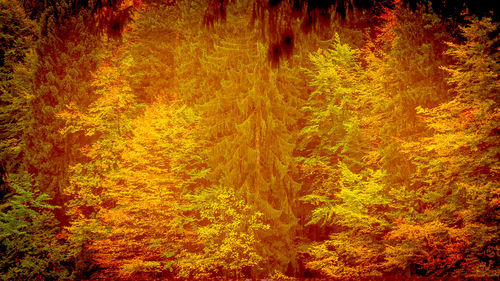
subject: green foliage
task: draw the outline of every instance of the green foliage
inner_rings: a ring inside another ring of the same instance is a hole
[[[361,114],[357,115],[356,110],[362,110],[360,102],[367,93],[364,85],[366,81],[358,59],[358,52],[347,45],[341,43],[338,34],[330,49],[311,54],[310,58],[314,68],[306,72],[311,79],[309,84],[315,89],[309,97],[309,101],[303,108],[308,120],[307,125],[301,130],[302,140],[301,147],[309,147],[308,158],[316,160],[315,164],[325,166],[334,165],[341,160],[357,171],[361,168],[360,160],[366,145],[366,139],[361,136],[360,123]]]
[[[133,33],[125,34],[126,39],[133,43],[131,47],[127,51],[131,61],[129,72],[129,80],[130,86],[137,98],[139,102],[152,102],[158,97],[167,98],[176,98],[173,89],[177,74],[174,67],[176,62],[174,58],[174,52],[180,35],[172,26],[176,21],[178,17],[174,8],[168,7],[154,8],[137,14]]]
[[[13,192],[7,196],[7,202],[0,205],[0,250],[2,254],[0,258],[0,276],[2,280],[32,280],[41,278],[47,280],[65,280],[70,276],[65,264],[68,259],[68,249],[65,241],[58,238],[59,230],[55,225],[56,221],[51,211],[55,207],[47,203],[49,197],[30,185],[31,180],[27,174],[7,174],[6,184]]]
[[[14,1],[2,1],[0,4],[0,26],[2,26],[0,33],[0,146],[0,163],[2,163],[1,174],[6,173],[16,173],[20,171],[23,161],[22,157],[24,146],[22,139],[23,130],[25,129],[26,115],[28,111],[28,105],[32,83],[31,79],[33,74],[33,60],[34,56],[30,49],[33,44],[33,37],[36,31],[36,25],[27,19],[21,7]],[[0,201],[9,190],[0,182]]]
[[[31,49],[37,26],[27,19],[21,7],[14,1],[1,1],[0,6],[0,24],[2,28],[0,32],[0,139],[0,164],[1,168],[0,193],[0,280],[32,280],[36,279],[57,280],[63,280],[69,278],[69,272],[66,264],[69,259],[68,249],[58,227],[53,212],[56,207],[48,203],[49,196],[39,190],[26,170],[25,163],[26,144],[23,138],[23,134],[27,127],[27,114],[29,110],[28,104],[32,97],[31,92],[34,61],[35,57]]]
[[[356,174],[349,170],[345,164],[339,163],[340,174],[338,183],[340,190],[331,199],[321,196],[304,196],[303,200],[316,206],[312,213],[309,224],[320,224],[324,226],[331,226],[335,231],[329,234],[329,238],[319,243],[313,243],[307,252],[311,257],[306,266],[311,269],[316,270],[329,277],[349,277],[361,275],[381,275],[381,262],[384,258],[382,252],[384,245],[381,240],[390,225],[386,217],[380,213],[390,201],[383,193],[384,186],[383,181],[384,175],[380,171],[374,172],[369,169],[360,174]]]

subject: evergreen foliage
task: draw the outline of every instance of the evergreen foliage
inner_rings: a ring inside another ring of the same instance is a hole
[[[0,259],[0,271],[2,280],[32,280],[36,279],[53,280],[66,280],[69,276],[69,271],[65,263],[68,258],[68,248],[65,244],[63,237],[59,236],[59,229],[54,225],[57,223],[51,210],[55,207],[47,203],[49,197],[30,184],[31,180],[25,172],[21,174],[8,174],[5,184],[13,191],[5,198],[7,202],[0,205],[0,251],[2,255]]]
[[[202,108],[203,123],[206,127],[206,136],[208,143],[207,164],[211,171],[210,177],[215,184],[234,187],[239,193],[244,194],[247,203],[262,211],[264,215],[264,222],[271,225],[271,229],[260,234],[263,241],[279,241],[260,250],[263,258],[272,257],[276,265],[266,264],[270,267],[281,267],[283,271],[293,259],[293,238],[297,220],[293,212],[295,196],[299,186],[292,178],[290,173],[293,166],[293,136],[290,129],[295,121],[289,113],[295,110],[286,110],[288,105],[285,100],[292,100],[291,93],[278,89],[278,73],[270,68],[265,61],[265,49],[256,44],[242,43],[254,41],[250,38],[238,38],[237,41],[222,40],[221,45],[215,45],[213,54],[207,57],[206,67],[210,66],[210,71],[220,83],[220,87]],[[258,65],[251,65],[251,61],[256,61]],[[249,77],[256,77],[251,81]]]
[[[60,236],[60,229],[56,226],[57,222],[52,211],[56,208],[47,202],[50,198],[38,188],[27,171],[25,163],[26,155],[26,146],[22,136],[27,126],[29,103],[32,97],[31,92],[34,60],[33,43],[37,29],[36,23],[27,19],[20,5],[14,1],[1,1],[0,6],[1,44],[0,89],[1,93],[0,122],[0,276],[1,280],[27,280],[32,279],[63,280],[69,278],[69,271],[66,263],[68,259],[68,248],[64,237]]]
[[[67,167],[79,158],[78,148],[86,141],[85,136],[74,131],[65,130],[65,122],[57,115],[67,107],[80,107],[85,108],[92,101],[91,72],[95,69],[97,61],[96,53],[98,45],[96,37],[89,32],[86,22],[89,16],[87,12],[83,10],[76,17],[69,17],[71,7],[62,1],[60,4],[47,11],[42,21],[42,37],[37,43],[36,51],[37,57],[33,89],[33,97],[30,101],[29,106],[28,126],[24,132],[27,152],[28,171],[34,175],[35,179],[42,190],[50,195],[60,205],[62,199],[61,194],[64,187],[67,183]]]

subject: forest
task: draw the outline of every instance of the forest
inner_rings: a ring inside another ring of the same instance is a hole
[[[151,280],[233,278],[356,280],[371,278],[402,280],[497,280],[500,276],[500,63],[500,31],[494,1],[457,0],[0,0],[0,280]]]

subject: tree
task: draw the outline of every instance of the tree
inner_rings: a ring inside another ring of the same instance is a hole
[[[130,86],[138,101],[149,103],[153,102],[159,97],[163,99],[167,98],[176,99],[174,89],[175,79],[176,75],[175,70],[175,65],[178,59],[174,57],[174,51],[178,44],[180,33],[174,26],[179,15],[174,11],[175,7],[161,6],[157,7],[150,7],[136,13],[136,18],[134,24],[130,26],[131,32],[124,36],[128,42],[133,42],[127,50],[127,54],[132,61],[129,71],[130,75],[129,80]]]
[[[49,194],[57,205],[62,205],[62,191],[68,182],[67,173],[68,166],[73,163],[80,157],[78,150],[87,140],[85,136],[78,133],[64,130],[66,123],[56,115],[68,105],[84,108],[92,101],[91,71],[95,70],[97,63],[96,51],[98,44],[97,37],[91,34],[86,22],[89,17],[88,12],[83,10],[76,16],[69,17],[71,7],[61,2],[46,13],[40,39],[36,47],[37,57],[33,89],[33,97],[29,104],[28,125],[26,129],[24,138],[27,149],[26,160],[28,164],[28,170],[34,177],[41,189]]]
[[[404,252],[414,254],[406,256],[422,267],[425,274],[444,275],[497,276],[494,244],[498,243],[498,190],[499,186],[496,168],[498,164],[498,128],[499,124],[498,99],[498,55],[493,49],[499,37],[489,37],[498,26],[489,19],[481,20],[473,19],[470,24],[461,28],[465,42],[460,44],[448,43],[449,47],[446,53],[454,59],[454,64],[443,68],[449,75],[448,80],[454,95],[451,99],[433,108],[420,108],[419,112],[429,128],[433,130],[433,134],[405,145],[418,169],[412,181],[421,191],[420,203],[425,207],[425,216],[401,222],[390,237],[406,246],[392,248],[390,256],[395,257]]]
[[[9,1],[3,1],[0,5],[0,19],[1,25],[5,27],[0,36],[1,47],[0,50],[0,71],[1,75],[0,80],[2,84],[12,79],[12,75],[16,64],[23,62],[27,52],[31,46],[36,27],[36,25],[25,16],[24,11],[15,1]]]
[[[374,86],[380,89],[379,93],[380,99],[377,106],[385,121],[380,123],[381,135],[379,150],[382,158],[383,167],[390,176],[387,180],[394,186],[409,185],[411,174],[415,171],[412,163],[402,151],[402,141],[415,139],[428,133],[424,122],[417,117],[416,106],[431,107],[446,99],[448,95],[443,71],[439,67],[447,64],[447,60],[442,53],[445,47],[443,41],[450,39],[444,29],[445,25],[429,7],[421,6],[413,12],[403,5],[402,1],[394,1],[394,9],[386,9],[381,16],[383,23],[378,30],[376,38],[368,41],[364,53],[369,70],[368,74],[374,82]]]
[[[294,264],[293,239],[297,220],[293,212],[295,195],[300,186],[291,177],[293,162],[292,152],[294,140],[291,131],[294,120],[290,104],[293,100],[292,93],[278,87],[279,71],[274,71],[265,63],[265,51],[256,44],[240,46],[245,38],[222,42],[222,46],[215,46],[216,52],[206,59],[210,62],[205,67],[210,66],[210,72],[216,74],[220,87],[203,107],[202,116],[207,129],[206,137],[209,142],[207,161],[208,167],[212,170],[210,176],[214,183],[226,186],[232,186],[246,197],[246,202],[264,213],[264,223],[272,225],[270,231],[260,233],[264,241],[275,241],[260,248],[263,258],[275,257],[269,261],[277,264],[268,264],[267,273],[272,268],[280,268],[279,271],[285,272],[289,263]],[[215,63],[227,59],[225,64]],[[220,68],[213,65],[226,65]],[[248,64],[241,63],[246,60]]]
[[[109,37],[113,38],[117,38],[121,37],[125,26],[131,19],[133,12],[143,1],[134,0],[131,4],[130,1],[118,0],[102,0],[90,1],[82,0],[70,1],[66,0],[56,1],[45,1],[20,0],[19,2],[23,7],[30,19],[46,22],[47,14],[57,16],[62,14],[66,18],[78,17],[82,11],[88,12],[87,24],[88,29],[92,31],[94,35],[105,34]]]
[[[24,172],[16,174],[7,174],[5,183],[11,191],[6,197],[6,203],[0,204],[0,250],[2,254],[0,260],[0,276],[2,280],[42,279],[47,280],[68,280],[69,272],[66,262],[68,258],[68,249],[65,243],[64,237],[60,236],[59,230],[56,226],[57,222],[54,217],[52,211],[55,207],[47,203],[50,198],[32,185],[28,174]]]
[[[26,119],[27,105],[30,98],[30,92],[32,73],[30,69],[32,65],[33,55],[30,51],[33,43],[33,38],[36,28],[35,24],[27,19],[21,7],[13,1],[3,1],[0,5],[0,25],[4,26],[0,34],[0,41],[2,46],[0,51],[0,162],[2,166],[0,176],[3,178],[4,173],[16,173],[20,171],[23,163],[23,145],[21,136],[24,128]],[[9,192],[1,182],[0,197]]]
[[[116,139],[117,142],[122,142],[125,149],[120,152],[118,168],[106,176],[106,180],[102,187],[102,196],[108,202],[103,202],[96,217],[99,225],[97,239],[91,243],[91,248],[95,250],[95,259],[105,269],[105,273],[128,278],[135,276],[171,276],[177,272],[176,261],[189,239],[194,239],[183,226],[180,205],[185,205],[184,193],[193,182],[196,171],[191,165],[190,160],[196,148],[190,130],[196,120],[190,108],[169,106],[159,102],[147,107],[143,117],[136,119],[132,124],[130,139]]]
[[[140,113],[140,106],[136,103],[135,98],[125,78],[119,73],[127,73],[126,61],[121,55],[111,56],[113,49],[118,55],[122,50],[111,45],[104,49],[102,55],[104,59],[91,81],[91,86],[95,91],[95,100],[86,107],[80,107],[74,103],[68,104],[55,116],[65,124],[61,130],[61,134],[74,134],[83,136],[88,139],[88,143],[79,148],[80,157],[68,167],[68,182],[63,191],[68,200],[65,204],[66,213],[70,218],[70,225],[68,229],[69,240],[74,250],[75,260],[74,278],[88,278],[99,269],[94,259],[95,251],[90,246],[97,239],[101,237],[98,232],[100,222],[98,215],[102,208],[113,206],[113,200],[106,196],[106,187],[114,181],[110,178],[121,166],[121,153],[126,149],[125,142],[125,137],[129,135],[132,129],[132,123],[133,117]]]
[[[177,272],[175,265],[183,246],[193,238],[193,234],[183,228],[179,206],[186,202],[183,196],[202,180],[203,175],[199,175],[203,170],[196,160],[198,146],[191,131],[196,131],[198,119],[193,110],[176,101],[170,90],[162,83],[153,83],[145,89],[141,89],[139,80],[152,74],[152,70],[144,61],[154,61],[153,57],[168,51],[168,44],[164,44],[157,52],[145,52],[148,48],[163,41],[162,36],[154,39],[159,41],[135,40],[139,37],[152,31],[160,34],[168,27],[164,22],[170,22],[159,9],[143,10],[133,33],[124,35],[124,42],[118,46],[111,44],[106,46],[103,62],[93,79],[93,87],[98,98],[82,111],[79,107],[69,106],[58,116],[66,121],[66,130],[87,135],[93,141],[81,149],[86,158],[70,167],[71,171],[70,184],[65,190],[72,200],[67,204],[73,218],[70,232],[72,241],[80,252],[80,259],[94,264],[87,269],[81,268],[82,274],[127,279],[172,276]],[[168,75],[170,70],[163,65],[155,75],[162,77]],[[155,26],[148,25],[149,21],[158,21]]]
[[[203,141],[202,160],[210,171],[207,176],[209,182],[205,188],[216,186],[233,189],[245,199],[246,204],[263,213],[263,223],[271,225],[269,230],[258,231],[257,238],[267,243],[258,245],[257,253],[265,260],[263,269],[255,268],[250,271],[252,276],[271,274],[273,270],[291,274],[298,269],[294,247],[295,234],[298,221],[294,213],[295,196],[300,186],[292,177],[294,166],[293,150],[297,128],[296,124],[299,114],[296,109],[299,103],[297,95],[304,86],[290,79],[293,73],[287,65],[279,69],[272,69],[267,61],[267,50],[263,45],[257,43],[258,36],[245,27],[250,20],[249,16],[244,12],[247,7],[243,4],[227,14],[228,25],[217,25],[213,27],[213,34],[209,36],[205,32],[189,30],[186,26],[184,41],[179,47],[179,54],[186,60],[179,67],[177,79],[179,95],[200,114],[200,137]],[[290,85],[297,85],[297,89]]]
[[[28,105],[31,98],[31,88],[32,84],[34,55],[32,51],[36,25],[26,17],[22,8],[15,1],[1,1],[0,6],[0,18],[2,29],[0,33],[0,89],[1,93],[0,104],[0,245],[0,280],[19,280],[32,279],[63,280],[68,278],[69,271],[66,263],[68,259],[68,250],[65,244],[64,237],[60,236],[60,230],[56,225],[56,221],[52,212],[55,207],[47,202],[50,198],[35,185],[31,177],[26,170],[25,159],[26,147],[22,136],[27,126],[27,119]]]
[[[193,227],[197,234],[191,243],[195,246],[191,249],[183,249],[176,266],[179,270],[178,277],[194,277],[199,278],[217,276],[224,276],[239,277],[250,274],[252,270],[258,270],[263,268],[265,260],[258,252],[259,246],[263,241],[258,236],[259,231],[269,230],[269,225],[263,222],[263,214],[247,204],[234,189],[215,186],[194,195],[189,195],[190,203],[186,210],[192,213]]]
[[[345,44],[341,44],[338,34],[330,49],[324,51],[320,50],[310,55],[313,67],[307,71],[313,91],[303,109],[307,118],[306,125],[301,132],[303,155],[298,158],[301,162],[301,169],[310,175],[315,187],[310,194],[303,196],[301,200],[313,206],[308,225],[318,225],[326,231],[327,237],[317,237],[320,241],[310,243],[307,250],[306,267],[330,277],[346,277],[378,275],[383,271],[380,265],[384,258],[383,254],[384,244],[382,239],[390,225],[386,217],[381,211],[387,209],[389,199],[386,193],[385,173],[381,167],[377,155],[377,145],[379,138],[376,128],[379,117],[374,110],[377,99],[377,92],[369,87],[370,81],[358,58],[359,52]]]

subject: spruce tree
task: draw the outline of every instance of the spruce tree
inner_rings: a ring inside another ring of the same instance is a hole
[[[28,170],[33,175],[40,188],[51,196],[56,204],[62,205],[62,190],[68,183],[67,172],[68,166],[78,160],[80,156],[78,150],[87,140],[84,134],[80,132],[65,130],[66,125],[64,120],[58,117],[59,113],[69,107],[78,107],[85,108],[92,101],[91,72],[96,68],[98,39],[91,31],[88,22],[90,15],[88,11],[83,10],[76,15],[72,15],[72,7],[67,3],[61,2],[56,5],[47,9],[42,20],[40,39],[36,48],[37,60],[35,64],[35,74],[33,88],[33,97],[30,101],[29,108],[28,126],[24,133],[24,139],[26,143]]]
[[[298,220],[294,213],[295,196],[300,186],[292,177],[294,165],[293,151],[295,142],[293,134],[298,117],[296,90],[289,86],[285,86],[288,68],[273,69],[267,61],[267,50],[262,44],[258,44],[258,35],[245,28],[250,18],[236,8],[227,14],[228,25],[215,26],[213,34],[209,37],[201,32],[188,39],[203,44],[200,49],[192,47],[191,42],[186,42],[187,46],[179,46],[188,49],[183,54],[193,59],[192,65],[180,66],[195,72],[180,71],[179,84],[180,96],[187,97],[186,102],[194,104],[201,117],[201,136],[206,143],[206,149],[202,156],[210,172],[207,178],[212,185],[232,188],[252,207],[263,213],[263,222],[271,226],[269,230],[258,231],[258,238],[267,243],[259,245],[258,254],[264,258],[266,267],[262,270],[253,269],[252,275],[270,275],[274,269],[280,272],[292,274],[297,268],[294,241]]]
[[[32,96],[31,92],[34,55],[32,51],[37,25],[27,18],[22,8],[14,1],[1,1],[0,6],[0,24],[2,28],[0,35],[1,44],[0,51],[0,156],[0,262],[0,280],[26,280],[30,279],[63,280],[69,278],[69,271],[65,264],[68,259],[67,248],[57,226],[57,221],[52,213],[55,207],[47,202],[49,197],[34,184],[33,180],[26,170],[25,159],[26,155],[25,144],[22,136],[27,126],[27,119],[28,105]]]

